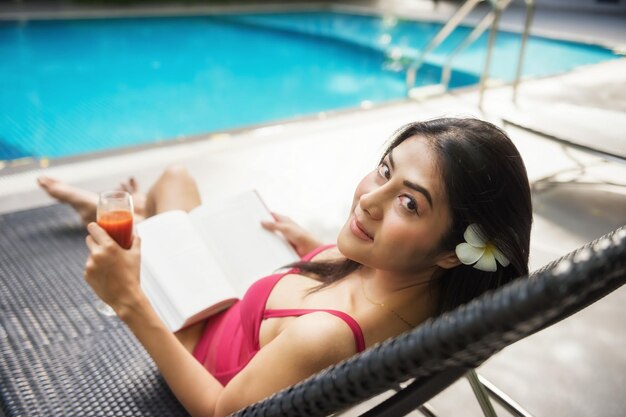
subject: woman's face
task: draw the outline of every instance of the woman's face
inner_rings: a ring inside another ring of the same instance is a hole
[[[350,216],[340,232],[338,239],[338,247],[344,256],[372,268],[401,273],[414,273],[438,265],[443,257],[451,254],[438,253],[438,244],[451,223],[451,217],[442,181],[438,172],[436,155],[426,141],[414,136],[405,140],[391,151],[374,171],[365,176],[356,188]]]

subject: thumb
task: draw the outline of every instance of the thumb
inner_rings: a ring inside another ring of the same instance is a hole
[[[277,223],[278,222],[283,222],[288,221],[291,219],[287,216],[279,213],[273,212],[271,212],[271,214]]]
[[[133,239],[131,247],[132,250],[140,251],[141,245],[141,239],[137,233],[135,233],[133,237]]]
[[[262,221],[262,225],[266,230],[274,232],[288,233],[289,232],[291,228],[291,224],[289,223],[275,222],[268,222]]]
[[[276,231],[278,226],[276,222],[269,221],[265,220],[262,220],[261,223],[262,227],[267,230],[270,231]]]

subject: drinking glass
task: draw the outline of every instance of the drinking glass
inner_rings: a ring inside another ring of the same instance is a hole
[[[132,197],[127,191],[108,191],[100,193],[97,209],[97,222],[99,226],[106,230],[109,235],[124,249],[128,249],[132,246],[133,226],[133,206]]]
[[[106,230],[109,235],[124,249],[128,249],[132,246],[133,228],[133,206],[132,197],[128,192],[122,191],[109,191],[100,193],[97,208],[97,222],[99,226]],[[106,316],[115,316],[114,310],[108,305],[99,299],[95,306],[97,311]]]

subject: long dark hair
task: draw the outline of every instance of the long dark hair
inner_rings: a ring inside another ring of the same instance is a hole
[[[451,226],[439,242],[440,251],[454,250],[456,245],[464,241],[463,235],[468,225],[476,223],[481,227],[484,237],[500,250],[511,262],[506,268],[499,265],[496,272],[485,272],[463,264],[450,269],[443,269],[431,282],[431,288],[437,290],[439,302],[438,312],[442,313],[465,303],[487,291],[498,287],[528,273],[528,264],[532,211],[530,188],[525,167],[518,151],[504,131],[490,123],[475,119],[442,118],[429,121],[410,123],[400,128],[394,135],[381,159],[406,139],[416,136],[430,145],[438,159],[438,166],[449,205],[452,221]],[[326,287],[360,268],[360,264],[349,259],[335,261],[299,262],[293,265],[301,272],[319,279],[322,283],[316,290]]]

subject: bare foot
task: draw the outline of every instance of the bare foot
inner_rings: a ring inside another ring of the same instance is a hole
[[[138,183],[134,177],[129,177],[128,180],[121,182],[118,188],[120,190],[125,191],[131,194],[133,199],[134,214],[140,218],[145,218],[146,214],[146,201],[147,197],[145,193],[141,192],[139,189]]]
[[[40,176],[37,181],[40,186],[52,197],[63,203],[69,204],[79,215],[82,221],[85,225],[96,220],[96,212],[98,197],[96,193],[84,190],[78,188],[62,182],[56,179],[45,176]]]

